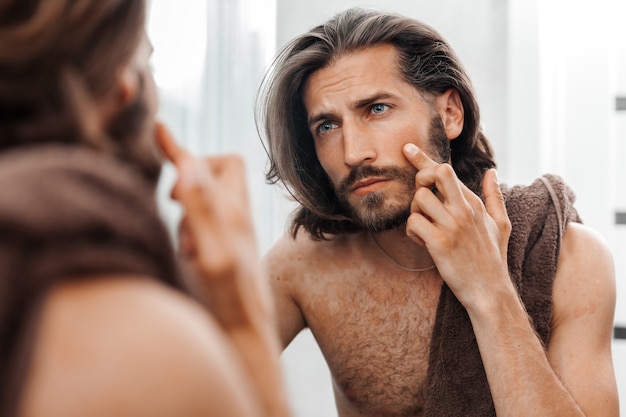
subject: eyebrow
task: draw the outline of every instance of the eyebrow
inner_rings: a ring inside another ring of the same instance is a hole
[[[376,92],[370,96],[363,99],[357,100],[350,104],[350,108],[354,109],[358,109],[363,108],[369,106],[378,101],[387,99],[395,97],[394,95],[386,92]],[[320,121],[334,118],[334,114],[326,112],[322,113],[316,114],[307,119],[307,123],[309,127],[316,124]]]
[[[366,107],[378,101],[387,99],[395,97],[395,96],[389,93],[383,92],[373,94],[372,96],[354,102],[351,104],[351,108],[357,108],[355,109]]]

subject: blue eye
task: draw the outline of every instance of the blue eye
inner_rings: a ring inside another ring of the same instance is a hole
[[[371,112],[375,114],[380,114],[385,112],[389,107],[388,105],[379,103],[378,104],[374,104],[371,108]]]
[[[317,129],[319,133],[327,133],[334,129],[337,125],[335,123],[328,121],[327,122],[321,123],[318,127],[318,129]]]

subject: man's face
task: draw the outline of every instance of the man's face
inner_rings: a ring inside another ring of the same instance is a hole
[[[398,51],[391,45],[383,44],[347,54],[312,74],[305,85],[304,102],[307,112],[309,129],[313,136],[318,159],[334,186],[340,201],[352,212],[354,220],[372,231],[386,230],[402,225],[406,220],[415,190],[414,181],[416,170],[404,157],[402,150],[404,144],[412,142],[430,154],[431,158],[441,161],[442,157],[439,150],[442,144],[448,145],[448,139],[440,118],[434,109],[414,87],[405,81],[399,69],[397,61]]]
[[[132,79],[137,83],[136,90],[130,97],[129,102],[123,102],[122,106],[109,123],[108,129],[112,136],[121,141],[129,159],[140,168],[149,180],[155,184],[158,179],[161,167],[160,155],[157,150],[154,138],[155,119],[158,108],[157,90],[150,67],[150,58],[152,51],[152,47],[147,37],[143,37],[137,48],[131,60],[124,69],[126,76]]]
[[[148,135],[150,144],[153,142],[153,133],[154,125],[158,108],[158,98],[157,89],[151,67],[150,61],[153,50],[153,46],[145,33],[132,59],[131,66],[141,80],[141,87],[139,93],[142,96],[138,99],[144,103],[146,114],[146,129],[150,131]]]

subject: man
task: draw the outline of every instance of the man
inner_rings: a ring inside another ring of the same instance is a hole
[[[235,157],[195,158],[180,149],[155,118],[157,107],[156,87],[148,66],[152,48],[145,34],[146,1],[142,0],[0,0],[0,319],[0,416],[75,416],[288,416],[278,363],[279,348],[273,326],[270,290],[260,270],[241,161]],[[165,225],[159,219],[154,195],[161,163],[155,138],[180,172],[173,194],[185,207],[184,249],[195,275],[180,273]]]
[[[615,285],[611,255],[597,235],[579,223],[571,193],[558,177],[546,176],[527,187],[499,187],[490,145],[480,130],[479,110],[468,77],[455,54],[440,34],[419,22],[398,15],[351,9],[291,41],[279,54],[262,92],[262,113],[271,165],[267,177],[272,182],[282,181],[300,205],[294,215],[289,232],[265,255],[276,299],[280,337],[285,347],[305,327],[310,328],[330,368],[339,417],[366,416],[618,416],[618,405],[610,345],[615,299]]]

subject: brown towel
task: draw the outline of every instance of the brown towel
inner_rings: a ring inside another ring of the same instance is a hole
[[[510,275],[520,294],[537,332],[545,345],[550,337],[552,286],[556,270],[562,234],[569,221],[580,221],[573,205],[574,195],[558,176],[546,175],[529,186],[502,187],[512,228],[508,252],[508,263]],[[425,407],[425,417],[451,417],[455,416],[472,417],[495,416],[495,410],[479,351],[468,314],[450,290],[444,285],[439,303],[431,345],[427,383],[427,397]]]
[[[167,230],[159,218],[152,187],[132,168],[106,155],[76,146],[49,145],[4,152],[0,159],[0,416],[7,417],[15,415],[21,391],[27,375],[41,306],[47,292],[56,282],[103,273],[126,273],[152,276],[174,287],[182,288]]]

